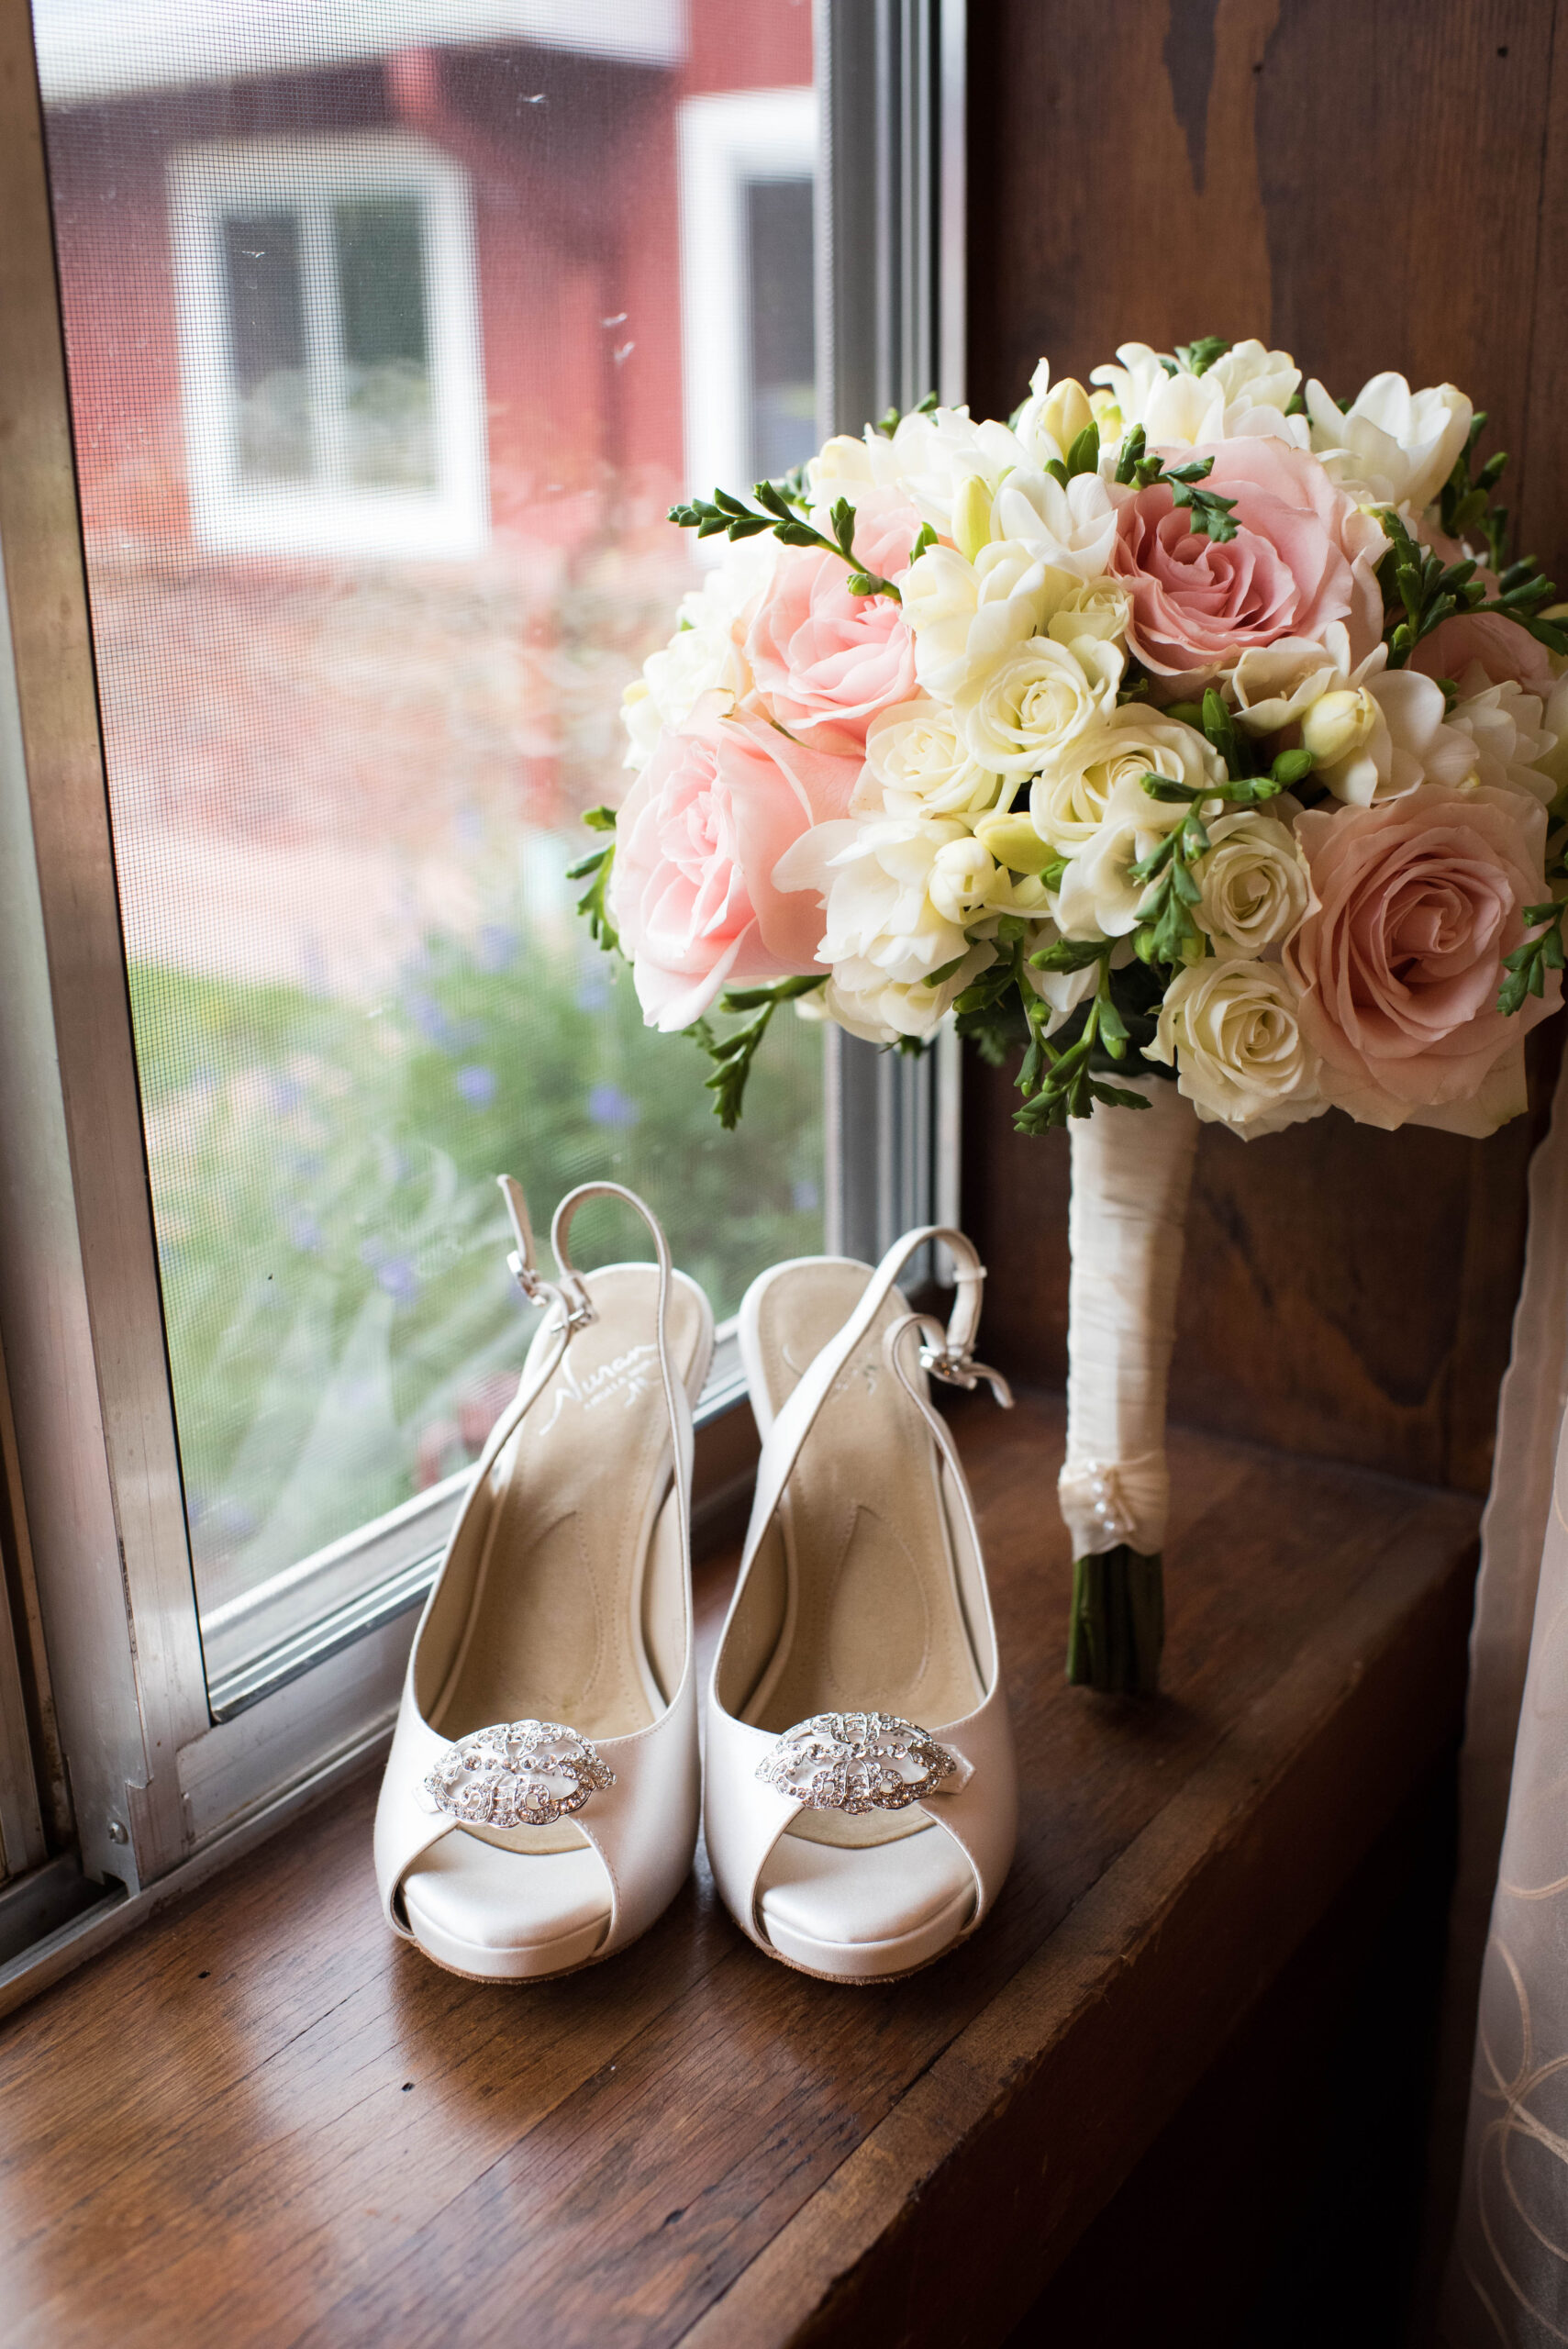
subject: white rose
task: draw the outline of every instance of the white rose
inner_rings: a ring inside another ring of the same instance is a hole
[[[1420,513],[1437,495],[1466,442],[1473,411],[1469,398],[1450,384],[1413,393],[1404,376],[1390,371],[1369,380],[1344,414],[1318,381],[1309,382],[1305,391],[1312,446],[1339,483],[1396,507],[1407,503]]]
[[[1207,824],[1212,845],[1195,869],[1203,897],[1193,917],[1211,940],[1215,956],[1222,961],[1255,960],[1293,933],[1307,908],[1310,880],[1306,861],[1289,825],[1256,812],[1241,810]]]
[[[1317,1091],[1319,1063],[1299,1030],[1295,990],[1283,966],[1271,963],[1210,960],[1178,971],[1164,998],[1154,1040],[1144,1055],[1178,1068],[1178,1090],[1194,1103],[1200,1120],[1227,1123],[1249,1139],[1316,1116],[1328,1107]]]
[[[1127,936],[1136,928],[1150,885],[1135,876],[1133,867],[1154,850],[1162,836],[1185,818],[1192,803],[1171,803],[1154,799],[1142,789],[1140,763],[1133,774],[1123,773],[1110,794],[1102,819],[1090,839],[1067,865],[1058,896],[1057,919],[1064,935],[1076,939]],[[1202,807],[1218,811],[1224,803],[1205,801]]]
[[[951,709],[934,699],[924,697],[881,711],[869,726],[866,742],[866,765],[851,804],[851,814],[973,816],[992,807],[997,797],[998,778],[980,768],[958,733]]]
[[[1489,685],[1479,664],[1473,664],[1460,682],[1462,697],[1448,715],[1449,729],[1471,746],[1471,771],[1483,785],[1512,787],[1548,806],[1555,796],[1555,781],[1540,764],[1553,750],[1556,737],[1543,723],[1542,701],[1510,680],[1496,685]]]
[[[926,550],[901,579],[902,614],[914,637],[917,676],[927,692],[949,700],[995,665],[1006,653],[1029,640],[1075,582],[1066,573],[1047,572],[1029,549],[1002,541],[983,547],[973,563],[953,549],[939,545]]]
[[[1047,633],[1071,647],[1084,636],[1107,641],[1124,638],[1131,602],[1130,591],[1121,583],[1108,576],[1076,583],[1058,602],[1047,624]]]
[[[984,767],[1003,776],[1019,778],[1034,773],[1116,707],[1116,695],[1126,659],[1121,648],[1112,643],[1084,640],[1073,650],[1046,638],[1036,638],[963,686],[954,696],[955,717],[971,752]]]
[[[992,530],[995,538],[1010,540],[1029,548],[1036,559],[1048,567],[1070,573],[1079,581],[1099,580],[1107,571],[1116,543],[1118,507],[1130,495],[1125,488],[1111,488],[1095,473],[1075,474],[1064,486],[1044,471],[1026,471],[1011,473],[1002,484],[993,504]]]
[[[1030,812],[1038,830],[1062,855],[1073,856],[1087,846],[1104,819],[1113,794],[1124,781],[1140,788],[1143,774],[1152,772],[1195,787],[1216,786],[1227,779],[1224,762],[1203,735],[1183,722],[1135,702],[1110,710],[1102,724],[1083,734],[1051,757],[1031,787]],[[1157,805],[1140,793],[1145,808]]]

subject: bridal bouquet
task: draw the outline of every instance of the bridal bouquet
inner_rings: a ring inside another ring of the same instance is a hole
[[[755,1049],[782,1002],[883,1045],[918,1051],[948,1017],[994,1062],[1020,1052],[1018,1125],[1033,1134],[1073,1120],[1070,1433],[1060,1496],[1077,1556],[1069,1672],[1101,1687],[1151,1687],[1162,1638],[1165,1393],[1184,1209],[1198,1120],[1251,1138],[1339,1108],[1362,1121],[1485,1134],[1525,1107],[1523,1032],[1561,1000],[1564,881],[1557,796],[1568,779],[1568,645],[1538,565],[1507,559],[1498,454],[1476,462],[1484,418],[1452,385],[1416,392],[1389,373],[1341,402],[1281,352],[1210,337],[1169,354],[1129,343],[1084,386],[1038,368],[1029,397],[1006,425],[934,405],[831,440],[795,476],[673,508],[673,521],[729,544],[625,699],[633,782],[620,808],[587,818],[615,837],[580,867],[595,933],[628,957],[649,1024],[693,1035],[712,1057],[717,1111],[732,1126]]]

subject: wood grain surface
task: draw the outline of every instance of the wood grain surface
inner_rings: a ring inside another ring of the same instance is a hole
[[[1165,347],[1204,332],[1269,338],[1339,393],[1389,367],[1421,384],[1457,381],[1493,418],[1484,447],[1509,450],[1508,497],[1531,551],[1568,586],[1568,5],[1527,0],[980,0],[971,6],[970,395],[975,413],[1008,414],[1040,356],[1080,377],[1129,338]],[[1192,1217],[1173,1389],[1183,1414],[1212,1427],[1483,1493],[1522,1259],[1529,1122],[1478,1144],[1412,1129],[1393,1137],[1353,1126],[1337,1112],[1284,1136],[1242,1145],[1225,1133],[1205,1136]],[[991,1264],[1009,1266],[988,1298],[987,1341],[1005,1368],[1060,1381],[1065,1351],[1065,1144],[1015,1137],[1011,1085],[971,1061],[967,1068],[963,1215]],[[1551,1035],[1536,1075],[1546,1097],[1562,1041]]]
[[[673,2343],[997,2342],[1117,2188],[1457,1731],[1476,1510],[1467,1499],[1195,1433],[1175,1444],[1168,1697],[1148,1706],[1067,1689],[1062,1675],[1068,1564],[1053,1498],[1060,1408],[1036,1400],[1008,1417],[966,1403],[959,1418],[991,1560],[1020,1747],[1024,1814],[1018,1860],[995,1913],[973,1945],[920,1977],[881,1990],[834,1989],[770,1964],[722,1916],[702,1865],[661,1925],[615,1964],[531,1992],[460,1982],[390,1940],[377,1916],[369,1843],[373,1778],[0,2028],[0,2223],[8,2344],[156,2344],[527,2343],[617,2349]],[[732,1558],[705,1571],[704,1639],[713,1637]]]

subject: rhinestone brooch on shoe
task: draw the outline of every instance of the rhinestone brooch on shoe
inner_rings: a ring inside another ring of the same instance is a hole
[[[567,1726],[530,1720],[484,1728],[460,1740],[425,1778],[424,1787],[437,1808],[462,1822],[507,1829],[547,1825],[583,1808],[592,1793],[614,1787],[617,1775],[601,1758],[595,1745]]]
[[[755,1772],[756,1776],[805,1808],[857,1814],[874,1809],[898,1809],[927,1798],[958,1766],[951,1753],[916,1724],[884,1712],[828,1712],[809,1719],[784,1733]]]

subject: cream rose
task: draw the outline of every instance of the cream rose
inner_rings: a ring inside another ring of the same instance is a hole
[[[923,696],[880,713],[867,730],[865,771],[851,804],[853,814],[926,815],[973,817],[994,806],[999,788],[997,777],[980,767],[958,733],[950,709],[940,702]]]
[[[1206,825],[1212,846],[1200,861],[1195,874],[1203,895],[1193,917],[1211,941],[1215,956],[1220,960],[1256,960],[1292,934],[1305,913],[1310,893],[1307,865],[1290,825],[1257,812],[1244,811],[1219,818]]]
[[[1013,651],[976,681],[971,681],[954,697],[954,713],[970,752],[987,770],[1012,779],[1034,774],[1113,709],[1126,656],[1111,642],[1082,640],[1074,651],[1042,637]]]
[[[1178,972],[1164,997],[1154,1040],[1144,1056],[1177,1067],[1178,1090],[1193,1103],[1200,1120],[1226,1123],[1250,1140],[1318,1115],[1328,1105],[1317,1089],[1318,1058],[1302,1033],[1293,981],[1280,964],[1208,960]]]
[[[1138,787],[1148,772],[1197,787],[1219,785],[1226,778],[1225,763],[1202,735],[1183,722],[1136,703],[1108,710],[1103,723],[1075,738],[1052,756],[1030,789],[1030,814],[1042,838],[1062,855],[1074,856],[1088,845],[1103,821],[1113,794],[1123,782]],[[1140,793],[1142,808],[1151,810],[1156,804]]]

